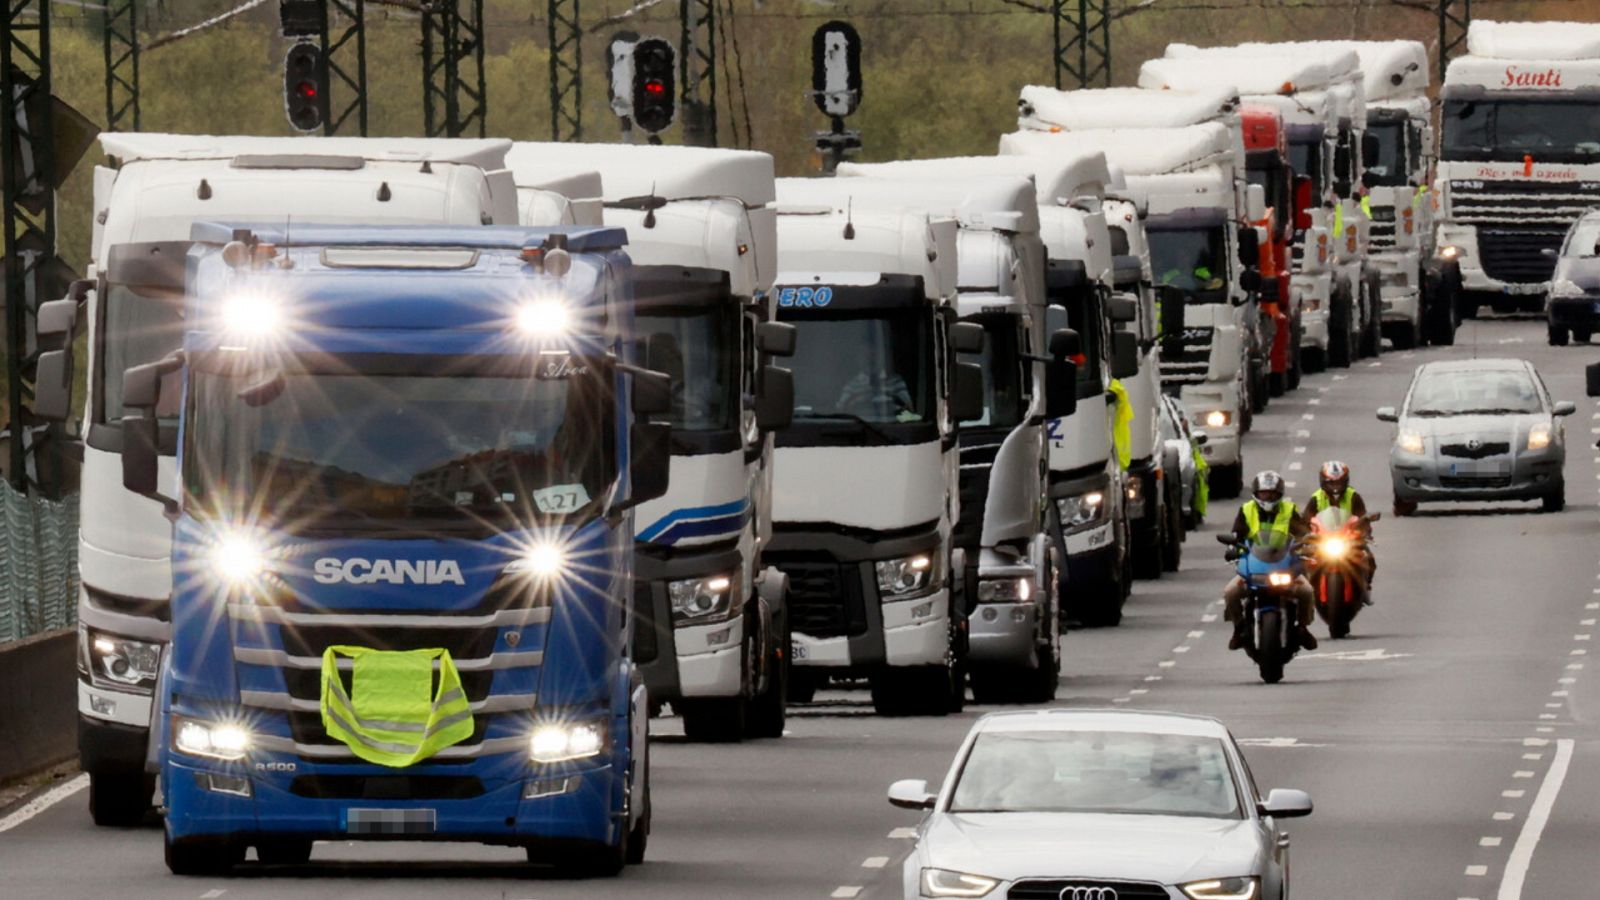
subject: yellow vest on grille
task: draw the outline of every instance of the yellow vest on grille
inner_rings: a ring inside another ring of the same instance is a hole
[[[328,735],[345,743],[360,758],[380,766],[401,767],[413,765],[473,736],[474,720],[459,677],[448,650],[381,651],[369,648],[341,645],[328,647],[323,656],[321,672],[321,718]],[[340,659],[351,659],[351,687],[347,693],[340,673]],[[438,688],[434,689],[435,663],[438,668]]]

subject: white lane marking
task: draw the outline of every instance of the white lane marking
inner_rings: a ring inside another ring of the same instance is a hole
[[[1307,400],[1307,406],[1316,406],[1321,405],[1321,398],[1311,398]]]
[[[1174,648],[1172,652],[1181,654],[1182,653],[1187,653],[1190,648],[1186,645],[1181,645]]]
[[[1315,414],[1308,412],[1302,415],[1302,419],[1306,421],[1315,421]],[[1596,433],[1600,433],[1600,429],[1596,429]]]
[[[1163,668],[1170,668],[1176,665],[1176,660],[1165,660],[1158,663],[1158,667]]]
[[[1554,727],[1540,726],[1535,728],[1536,732],[1548,734],[1549,733],[1553,733]]]
[[[1330,388],[1327,386],[1319,386],[1315,389],[1317,393],[1326,393],[1330,391]],[[1595,417],[1600,418],[1600,414]]]
[[[829,896],[838,900],[851,900],[859,895],[863,889],[861,886],[839,886]]]
[[[1557,690],[1552,692],[1551,696],[1560,698],[1569,696],[1569,692],[1566,690]]]
[[[1336,374],[1332,376],[1332,381],[1338,381],[1347,380],[1349,376],[1346,374]]]
[[[1374,648],[1365,650],[1316,652],[1301,654],[1301,658],[1308,660],[1325,660],[1363,662],[1372,661],[1382,661],[1410,657],[1410,653],[1392,653],[1382,648]]]
[[[1131,698],[1126,696],[1122,697],[1113,698],[1112,702],[1118,704],[1123,704],[1131,702]]]
[[[1303,454],[1308,451],[1308,447],[1304,446],[1295,446],[1292,451],[1293,453],[1298,454]]]
[[[1297,430],[1294,435],[1297,438],[1310,438],[1312,433],[1308,430],[1302,430]],[[1295,452],[1302,452],[1298,450]]]
[[[1466,867],[1465,871],[1465,875],[1472,877],[1479,877],[1487,874],[1487,866],[1483,865],[1471,865]]]
[[[1515,819],[1515,813],[1511,812],[1495,812],[1492,818],[1496,821],[1509,821]]]
[[[1195,639],[1202,638],[1205,634],[1204,630],[1192,630],[1187,633],[1187,637],[1190,639]]]
[[[1564,704],[1560,702],[1548,702],[1545,704],[1545,708],[1550,709],[1559,709],[1563,708]]]
[[[914,839],[916,835],[916,829],[909,827],[902,827],[891,830],[887,836],[890,839],[898,840],[907,839]]]
[[[1578,679],[1571,677],[1565,677],[1558,679],[1558,684],[1571,685],[1576,683]]]
[[[1518,799],[1525,796],[1525,790],[1515,789],[1513,790],[1506,790],[1501,792],[1501,796],[1508,799]]]
[[[1285,488],[1292,489],[1296,487],[1296,482],[1288,480],[1285,480]]]
[[[1209,613],[1201,616],[1201,623],[1213,623],[1218,620],[1218,615]]]
[[[1303,464],[1298,461],[1290,463],[1287,467],[1289,471],[1299,471],[1303,469]]]
[[[1587,650],[1584,648],[1575,648],[1569,652],[1569,656],[1583,656],[1587,654]]]
[[[1600,602],[1593,602],[1585,604],[1585,610],[1595,610],[1600,609]]]
[[[1535,773],[1533,771],[1525,770],[1519,770],[1513,773],[1513,778],[1518,779],[1532,779]]]
[[[1580,671],[1584,668],[1584,664],[1580,662],[1573,663],[1569,663],[1565,668],[1571,671]]]
[[[214,900],[221,897],[226,893],[226,889],[213,889],[201,895],[200,896],[200,900]]]
[[[1547,823],[1569,768],[1574,749],[1574,740],[1562,739],[1557,742],[1554,758],[1510,854],[1498,894],[1498,900],[1521,900],[1524,882],[1538,842]]]
[[[1522,753],[1522,759],[1526,761],[1539,761],[1543,759],[1543,753]]]
[[[1480,838],[1479,846],[1486,847],[1496,847],[1500,846],[1502,842],[1502,838],[1497,836],[1485,836]]]
[[[1590,640],[1592,636],[1586,633],[1578,633],[1573,636],[1574,641],[1586,641]]]
[[[885,856],[876,856],[867,858],[861,864],[863,868],[867,868],[880,869],[886,867],[889,861],[889,857]]]
[[[1145,676],[1144,681],[1147,682],[1158,682],[1162,680],[1162,676],[1158,675]]]
[[[0,834],[8,831],[24,823],[87,787],[89,782],[87,774],[80,774],[74,778],[47,791],[0,820]]]
[[[1539,719],[1548,721],[1551,720],[1555,720],[1559,718],[1556,714],[1546,713],[1539,715]]]
[[[1540,747],[1547,746],[1549,742],[1547,739],[1539,738],[1525,738],[1523,741],[1524,746],[1535,747]]]
[[[1586,619],[1580,620],[1580,625],[1585,626],[1594,626],[1597,620],[1593,618]]]

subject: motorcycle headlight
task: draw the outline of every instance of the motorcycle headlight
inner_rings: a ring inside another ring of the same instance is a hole
[[[605,720],[598,719],[587,721],[565,722],[548,722],[536,726],[530,738],[529,753],[532,761],[541,764],[550,764],[589,758],[599,755],[605,747],[607,732]]]
[[[880,598],[885,601],[910,599],[936,590],[942,586],[943,575],[940,556],[936,550],[897,558],[875,561],[875,571]]]
[[[238,724],[206,722],[181,716],[173,716],[171,724],[171,738],[175,750],[188,755],[226,761],[236,761],[246,757],[252,742],[250,731]]]
[[[1349,551],[1349,544],[1347,540],[1341,537],[1328,537],[1321,544],[1321,555],[1327,560],[1338,560],[1344,558]]]
[[[1031,600],[1032,586],[1028,578],[1011,578],[981,580],[978,585],[978,603],[1023,603]]]
[[[923,868],[921,872],[921,889],[924,896],[939,898],[978,898],[986,895],[999,885],[999,880],[985,876],[934,868]]]
[[[159,672],[161,644],[123,638],[91,630],[87,634],[88,652],[91,664],[90,673],[94,680],[114,686],[135,689],[141,693],[148,693],[154,688]]]
[[[1275,587],[1287,587],[1292,583],[1293,577],[1291,573],[1279,571],[1269,573],[1268,578],[1269,585]]]
[[[1537,424],[1531,428],[1528,435],[1527,446],[1528,450],[1539,450],[1547,448],[1552,442],[1552,428],[1546,424]]]
[[[1105,518],[1108,512],[1103,491],[1091,491],[1080,495],[1056,498],[1057,510],[1063,526],[1070,529],[1084,527],[1097,523]]]
[[[1187,897],[1197,900],[1252,900],[1257,896],[1258,880],[1255,876],[1200,881],[1183,885],[1182,889]]]
[[[1403,452],[1419,455],[1424,452],[1424,440],[1421,434],[1413,432],[1401,431],[1397,437],[1397,445]]]
[[[668,591],[672,617],[675,624],[706,624],[727,620],[741,610],[742,580],[738,571],[730,573],[668,582]]]

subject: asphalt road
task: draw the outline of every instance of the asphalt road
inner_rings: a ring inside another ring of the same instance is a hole
[[[1298,393],[1275,401],[1247,439],[1247,470],[1278,467],[1304,500],[1322,458],[1343,458],[1374,509],[1390,505],[1386,458],[1392,428],[1373,419],[1374,407],[1400,402],[1409,375],[1420,361],[1472,355],[1525,357],[1539,365],[1557,399],[1578,400],[1579,414],[1567,420],[1567,511],[1548,515],[1512,504],[1446,510],[1379,522],[1377,604],[1356,619],[1353,637],[1295,659],[1282,685],[1263,686],[1245,656],[1227,652],[1217,595],[1229,572],[1209,534],[1232,517],[1235,504],[1216,504],[1206,530],[1190,536],[1180,574],[1138,585],[1121,628],[1072,632],[1058,705],[1158,709],[1217,715],[1240,738],[1262,789],[1297,786],[1313,794],[1317,813],[1292,827],[1294,887],[1301,898],[1547,898],[1600,896],[1600,754],[1595,625],[1600,616],[1600,460],[1591,446],[1600,430],[1600,407],[1582,397],[1582,366],[1600,355],[1592,349],[1545,347],[1541,322],[1468,323],[1454,349],[1396,353],[1308,379]],[[655,825],[648,861],[612,883],[564,881],[523,865],[520,851],[466,845],[318,844],[312,865],[300,868],[245,867],[229,879],[176,879],[162,866],[160,829],[104,830],[91,826],[81,791],[0,834],[0,895],[100,898],[455,897],[465,898],[677,897],[895,897],[915,815],[888,807],[883,791],[897,777],[941,779],[961,736],[981,707],[948,719],[879,719],[862,692],[839,691],[796,713],[785,739],[734,746],[686,745],[674,720],[655,722]]]

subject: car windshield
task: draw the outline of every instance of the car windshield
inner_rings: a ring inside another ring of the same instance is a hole
[[[1408,183],[1408,169],[1406,145],[1407,123],[1402,120],[1370,123],[1366,133],[1376,138],[1378,150],[1377,159],[1365,169],[1372,184],[1384,186],[1400,186]]]
[[[796,352],[789,362],[795,378],[795,420],[836,418],[882,424],[931,422],[934,414],[933,389],[935,376],[931,313],[925,309],[908,308],[797,315],[786,319],[797,327]]]
[[[1600,156],[1600,101],[1580,99],[1519,99],[1446,101],[1443,108],[1443,159],[1523,161],[1530,154],[1537,161],[1585,162]]]
[[[1308,142],[1294,142],[1289,145],[1290,164],[1296,175],[1303,175],[1311,178],[1313,185],[1312,193],[1314,197],[1320,197],[1324,189],[1324,181],[1322,167],[1322,143],[1318,140]]]
[[[487,531],[525,527],[554,518],[588,517],[605,498],[614,455],[608,386],[595,365],[572,361],[563,376],[535,378],[528,360],[494,362],[430,356],[383,357],[355,354],[318,361],[309,371],[229,373],[224,365],[197,365],[190,389],[183,472],[191,506],[199,515],[244,516],[293,531],[335,526],[409,530]],[[249,402],[240,395],[246,387],[272,384],[281,377],[281,389],[252,390]]]
[[[1224,226],[1218,225],[1213,227],[1151,230],[1149,236],[1153,271],[1158,284],[1175,286],[1191,294],[1225,291],[1227,275]]]
[[[1018,318],[1006,315],[981,316],[974,321],[983,326],[985,333],[984,349],[979,353],[960,353],[960,361],[979,365],[983,378],[984,413],[980,419],[966,423],[967,427],[988,428],[1010,428],[1022,421],[1028,406],[1025,395],[1029,389],[1028,368],[1019,355]]]
[[[737,429],[739,412],[738,313],[730,309],[698,307],[684,310],[656,309],[636,316],[636,328],[640,336],[649,342],[649,360],[651,367],[669,374],[673,382],[673,401],[670,413],[655,419],[673,427],[674,431],[721,431]]]
[[[96,422],[115,423],[126,413],[122,403],[123,377],[126,369],[160,360],[181,347],[183,327],[183,295],[175,292],[145,293],[124,285],[111,284],[107,290],[101,307],[101,333],[95,349],[97,359]],[[164,385],[163,397],[170,398],[180,397],[179,375],[174,373]],[[163,423],[175,423],[177,410],[175,403],[163,408]]]
[[[1433,416],[1536,413],[1541,411],[1542,405],[1536,384],[1526,372],[1517,370],[1453,370],[1422,373],[1413,389],[1407,413],[1416,416]]]
[[[1130,732],[1040,731],[1036,732],[981,732],[961,766],[948,812],[954,813],[1029,812],[1128,814],[1240,818],[1237,789],[1222,741],[1211,737]]]

